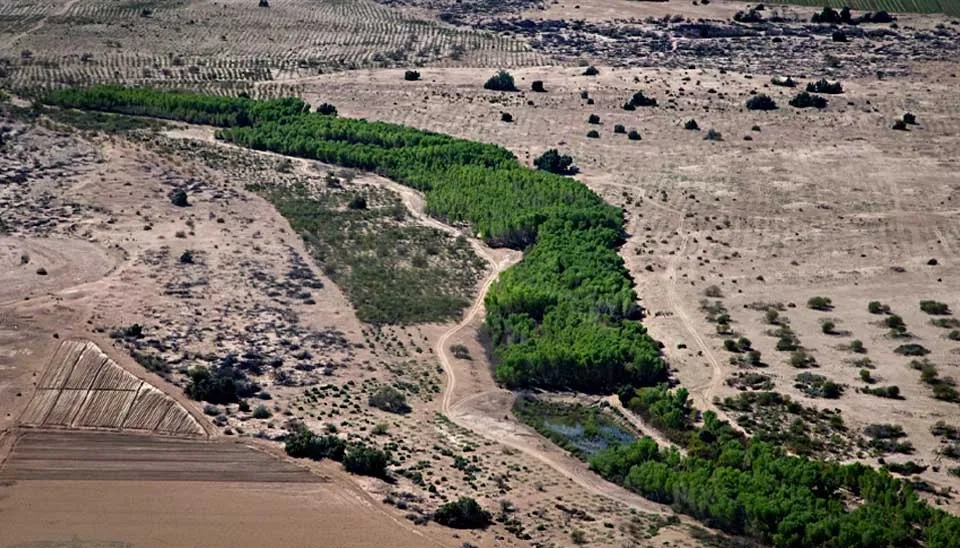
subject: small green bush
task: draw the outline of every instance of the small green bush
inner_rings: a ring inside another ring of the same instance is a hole
[[[421,76],[420,72],[413,70],[407,70],[404,74],[404,80],[409,81],[415,81],[420,80]]]
[[[698,124],[695,119],[689,119],[691,120],[687,120],[684,124],[684,129],[687,130],[691,130],[695,131],[700,129]]]
[[[357,445],[348,450],[343,459],[344,468],[349,472],[355,474],[381,478],[385,478],[387,474],[387,467],[389,463],[389,455],[381,450],[363,445]]]
[[[820,311],[828,311],[833,309],[832,302],[830,298],[820,296],[816,296],[810,298],[807,303],[807,306],[812,309]]]
[[[583,73],[584,76],[595,76],[599,74],[599,70],[595,67],[591,65],[587,67]]]
[[[621,134],[625,134],[626,132],[625,126],[621,124],[616,124],[614,127],[614,133]]]
[[[190,205],[189,203],[187,194],[185,190],[181,188],[178,188],[171,193],[170,198],[172,204],[178,207],[187,207]]]
[[[836,325],[833,320],[826,320],[821,323],[821,331],[825,334],[834,334],[837,332],[835,331]]]
[[[920,303],[920,309],[924,312],[931,315],[949,315],[951,312],[949,306],[945,303],[932,300],[922,300]]]
[[[588,118],[588,123],[596,125],[596,124],[600,124],[601,121],[599,116],[595,114],[590,114]]]
[[[849,346],[850,351],[856,353],[863,354],[867,352],[867,351],[862,342],[858,339],[854,339]]]
[[[591,138],[595,139],[600,137],[599,132],[595,130],[591,130],[585,135],[589,138]]]
[[[868,311],[872,314],[890,314],[891,310],[889,306],[884,304],[879,301],[872,301],[868,303]]]
[[[261,404],[256,407],[253,412],[252,416],[256,419],[267,419],[271,417],[272,413],[266,406]]]
[[[894,351],[895,353],[908,356],[923,356],[928,354],[931,352],[921,345],[913,343],[898,346]]]
[[[628,134],[628,139],[630,140],[637,141],[641,140],[641,135],[638,131],[634,130],[631,130]]]
[[[443,504],[434,512],[433,519],[439,524],[448,527],[459,529],[482,529],[487,527],[492,523],[491,514],[483,509],[472,497],[461,497],[456,501]]]
[[[535,167],[540,170],[556,174],[563,175],[571,174],[574,170],[572,166],[573,160],[571,156],[567,155],[561,155],[557,149],[549,149],[534,161]]]
[[[487,80],[483,87],[488,90],[501,91],[517,91],[514,79],[510,73],[502,70]]]
[[[407,402],[404,394],[398,390],[390,386],[383,386],[370,396],[368,402],[370,406],[392,413],[403,414],[409,413],[411,409]]]
[[[778,108],[775,101],[766,94],[759,94],[749,98],[745,105],[748,110],[757,110],[766,111],[775,110]]]

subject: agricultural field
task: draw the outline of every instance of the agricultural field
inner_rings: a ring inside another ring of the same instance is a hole
[[[337,545],[554,546],[906,545],[959,546],[960,466],[957,210],[960,26],[947,5],[855,4],[849,20],[820,23],[822,4],[762,6],[737,2],[325,1],[111,2],[6,2],[0,9],[0,270],[0,501],[20,525],[1,544],[94,539],[105,542],[162,545],[175,521],[184,545],[302,543],[346,524],[364,534],[334,538]],[[221,507],[214,517],[184,510],[159,528],[139,527],[158,511],[144,484],[184,509]],[[80,476],[107,494],[101,507],[92,506]]]
[[[816,7],[829,6],[838,10],[844,7],[848,7],[852,9],[866,11],[910,12],[921,13],[940,13],[956,17],[960,15],[960,3],[952,0],[855,0],[851,2],[834,1],[820,2],[809,0],[799,0],[786,3]]]

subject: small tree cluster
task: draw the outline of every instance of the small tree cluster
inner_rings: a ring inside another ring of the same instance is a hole
[[[534,164],[537,169],[561,175],[568,175],[575,171],[573,167],[573,160],[571,156],[567,155],[561,155],[557,149],[550,149],[534,160]]]
[[[766,94],[758,94],[749,98],[746,102],[746,108],[749,110],[757,110],[766,111],[775,110],[778,108],[775,101]]]
[[[443,504],[434,512],[433,519],[440,525],[458,529],[483,529],[491,524],[491,514],[480,506],[472,497],[461,497],[456,501]]]
[[[654,107],[658,104],[656,98],[646,97],[643,91],[638,91],[624,104],[623,109],[630,111],[634,110],[638,107]]]
[[[487,80],[483,87],[485,89],[497,91],[517,91],[515,84],[514,79],[510,73],[502,70]]]
[[[841,84],[839,81],[835,82],[830,82],[825,79],[822,79],[815,82],[807,84],[806,91],[810,93],[831,94],[843,94],[843,89]]]
[[[363,445],[357,445],[350,448],[343,458],[344,468],[350,473],[380,478],[385,478],[387,474],[387,469],[390,459],[389,455],[385,452],[381,450]]]
[[[803,91],[793,97],[789,102],[790,105],[796,108],[814,108],[821,109],[826,108],[828,101],[824,97]]]
[[[409,413],[411,409],[407,402],[404,394],[395,388],[388,386],[383,386],[370,396],[368,402],[370,406],[392,413],[402,414]]]

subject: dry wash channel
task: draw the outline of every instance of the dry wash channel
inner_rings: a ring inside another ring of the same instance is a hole
[[[167,395],[121,368],[92,342],[68,339],[60,345],[43,374],[33,398],[21,416],[20,423],[26,426],[50,427],[103,428],[153,432],[183,436],[205,436],[205,431],[191,414]]]

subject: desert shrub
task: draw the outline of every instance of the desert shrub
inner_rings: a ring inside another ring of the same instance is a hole
[[[815,358],[802,349],[798,349],[793,351],[790,357],[790,365],[796,368],[800,368],[801,369],[816,366],[816,362]]]
[[[815,82],[807,84],[806,91],[810,93],[831,94],[839,94],[843,93],[842,85],[839,81],[831,83],[825,79],[822,79]]]
[[[712,128],[709,129],[704,137],[704,140],[713,141],[721,141],[723,140],[721,132],[720,132]]]
[[[129,326],[115,329],[110,334],[111,338],[118,339],[138,339],[143,338],[144,334],[142,325],[138,323],[134,323]]]
[[[371,430],[372,435],[385,435],[388,433],[389,427],[386,423],[377,423]]]
[[[587,67],[583,73],[584,76],[595,76],[599,74],[599,70],[595,67],[591,65]]]
[[[836,30],[832,32],[831,37],[833,42],[843,43],[848,42],[848,38],[846,33],[840,30]]]
[[[272,413],[266,406],[261,404],[254,409],[252,414],[253,418],[258,419],[267,419],[271,417]]]
[[[415,81],[420,80],[421,76],[420,71],[411,70],[407,70],[404,74],[404,80],[409,81]]]
[[[634,130],[631,130],[628,134],[628,139],[630,140],[637,141],[642,139],[641,135],[638,131]]]
[[[324,116],[336,116],[338,112],[336,107],[334,105],[327,103],[323,103],[317,107],[317,113]]]
[[[409,413],[411,409],[407,402],[404,394],[395,388],[388,386],[384,386],[380,388],[369,397],[368,404],[373,407],[392,413],[403,414]]]
[[[948,339],[955,341],[960,341],[960,330],[952,330],[947,336]]]
[[[643,91],[638,91],[624,104],[624,110],[634,110],[638,107],[654,107],[658,104],[656,99],[646,96]]]
[[[797,375],[795,387],[811,397],[817,397],[829,399],[834,399],[839,398],[843,391],[843,387],[821,375],[806,372]]]
[[[591,130],[587,132],[586,137],[595,139],[600,137],[600,135],[598,131],[594,130]]]
[[[698,130],[700,129],[698,124],[695,119],[688,119],[684,124],[684,129],[687,130]]]
[[[194,253],[190,250],[186,250],[179,256],[179,262],[182,264],[194,264]]]
[[[624,125],[620,124],[616,124],[614,127],[614,133],[621,134],[627,133]]]
[[[949,306],[945,303],[932,300],[922,300],[919,305],[921,310],[926,313],[932,315],[949,315],[951,312]]]
[[[797,85],[795,80],[788,76],[787,77],[775,76],[771,78],[771,84],[777,86],[794,88]]]
[[[179,187],[170,194],[170,199],[172,204],[178,207],[186,207],[190,205],[189,203],[187,194],[185,190]]]
[[[210,368],[200,366],[192,368],[188,371],[189,382],[185,390],[186,394],[191,398],[198,401],[204,401],[216,404],[236,403],[241,397],[248,397],[260,389],[254,384],[249,382],[243,372],[228,366],[221,366]]]
[[[284,449],[289,456],[297,458],[308,458],[314,460],[329,459],[342,462],[346,449],[346,442],[338,437],[330,435],[322,436],[317,435],[304,426],[296,425],[286,437]]]
[[[890,314],[891,310],[889,306],[884,304],[879,301],[872,301],[868,303],[868,311],[872,314]]]
[[[904,114],[901,119],[904,123],[910,125],[917,125],[916,117],[913,113],[909,113],[909,112]]]
[[[778,108],[774,100],[765,94],[758,94],[751,97],[746,101],[745,105],[748,110],[759,110],[764,111],[775,110]]]
[[[136,362],[148,370],[165,377],[172,372],[171,366],[160,356],[153,354],[141,352],[134,350],[130,354]]]
[[[902,399],[900,395],[900,390],[898,386],[885,386],[873,388],[866,387],[861,390],[864,393],[884,398],[893,399]]]
[[[905,334],[907,329],[905,322],[898,314],[891,314],[884,319],[884,325],[892,331],[895,336],[899,336]]]
[[[534,160],[534,164],[537,169],[560,175],[566,175],[574,172],[572,156],[567,155],[561,155],[557,149],[550,149]]]
[[[363,210],[367,209],[367,203],[366,198],[362,195],[356,195],[348,201],[347,207],[352,210]]]
[[[484,89],[498,91],[517,91],[514,80],[511,74],[502,70],[487,80],[484,85]]]
[[[862,354],[866,353],[867,351],[862,341],[858,339],[855,339],[850,342],[849,346],[849,350],[852,352]]]
[[[814,296],[809,299],[807,303],[808,308],[820,311],[828,311],[833,309],[832,302],[830,298],[819,296]]]
[[[893,131],[894,130],[903,131],[908,131],[908,128],[906,124],[903,120],[896,120],[892,126]]]
[[[704,295],[711,298],[723,298],[723,293],[720,287],[716,285],[712,285],[707,287],[704,291]]]
[[[350,473],[380,478],[385,478],[387,474],[387,468],[390,459],[388,454],[381,450],[363,445],[357,445],[348,449],[343,458],[344,468]]]
[[[859,372],[860,379],[864,382],[872,385],[876,381],[872,376],[871,372],[867,369],[861,369]]]
[[[586,534],[582,529],[575,529],[570,533],[571,542],[576,545],[583,545],[587,543]]]
[[[930,427],[931,434],[937,437],[941,437],[953,441],[960,441],[960,427],[953,426],[948,424],[944,421],[940,420]]]
[[[742,10],[735,13],[733,17],[734,21],[742,23],[760,23],[764,21],[762,14],[757,9],[751,9],[747,10]]]
[[[492,523],[491,514],[483,509],[472,497],[460,497],[457,501],[444,503],[433,513],[433,519],[439,524],[448,527],[459,529],[484,529]]]
[[[866,436],[876,439],[898,439],[907,435],[903,429],[902,426],[894,424],[883,424],[875,423],[864,427],[863,431]]]
[[[450,347],[450,351],[457,359],[470,360],[471,356],[468,349],[465,345],[461,344],[455,344]]]
[[[911,460],[904,463],[895,463],[889,462],[884,466],[891,472],[903,475],[915,475],[926,471],[928,467],[920,465]]]
[[[825,334],[835,334],[836,323],[832,320],[824,320],[821,324],[821,331]]]
[[[601,121],[599,116],[595,114],[590,114],[588,118],[588,123],[591,124],[600,124],[600,120]]]
[[[803,91],[793,97],[789,102],[790,105],[796,108],[808,108],[812,107],[820,109],[826,108],[828,101],[824,97]]]
[[[511,113],[507,112],[501,112],[501,121],[508,123],[514,122],[513,121],[513,117]]]
[[[766,323],[773,325],[778,325],[780,322],[779,312],[775,308],[771,308],[766,310],[765,315],[765,319]]]
[[[921,345],[913,343],[908,344],[904,344],[897,347],[894,351],[895,353],[907,356],[923,356],[928,354],[931,352]]]
[[[948,329],[960,328],[960,319],[951,317],[950,318],[942,317],[937,318],[932,318],[929,322],[933,325],[941,328]]]
[[[533,92],[537,92],[542,93],[546,92],[543,81],[537,80],[536,80],[532,82],[531,88]]]

